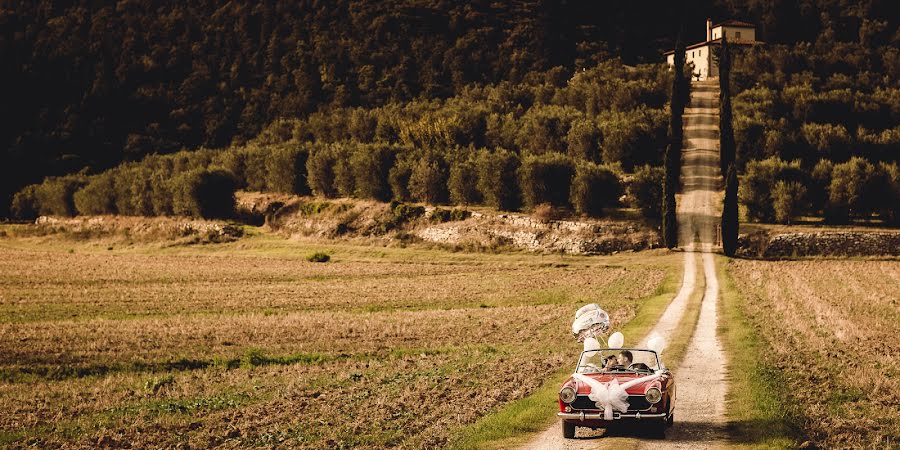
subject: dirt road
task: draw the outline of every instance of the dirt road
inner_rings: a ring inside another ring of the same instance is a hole
[[[682,193],[678,199],[679,242],[685,253],[682,287],[650,334],[657,333],[668,339],[681,321],[688,299],[698,285],[705,285],[698,323],[690,342],[684,360],[676,373],[678,388],[674,426],[667,431],[665,441],[637,435],[607,436],[605,431],[579,428],[574,439],[563,439],[560,422],[555,423],[526,444],[523,449],[536,449],[661,448],[712,448],[725,443],[724,403],[726,390],[725,369],[725,355],[716,335],[718,286],[712,249],[717,245],[722,183],[718,163],[718,90],[716,82],[702,82],[692,84],[691,103],[684,116],[685,146],[682,171]],[[695,272],[698,253],[702,261],[702,284],[698,283]],[[643,346],[646,336],[640,341]]]

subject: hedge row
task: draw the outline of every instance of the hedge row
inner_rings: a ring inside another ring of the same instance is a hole
[[[325,144],[284,144],[273,146],[250,145],[219,151],[204,150],[152,157],[91,176],[80,175],[47,179],[41,184],[28,186],[15,196],[13,207],[16,216],[24,219],[43,214],[65,216],[107,214],[138,215],[184,215],[202,217],[227,217],[233,213],[235,189],[242,189],[330,197],[343,196],[379,200],[415,201],[433,204],[487,205],[503,210],[513,210],[545,204],[573,209],[579,213],[594,216],[602,215],[604,209],[618,205],[624,188],[616,169],[554,152],[522,157],[517,153],[503,149],[456,148],[446,152],[426,151],[395,144],[368,144],[345,142]],[[661,183],[658,169],[647,166],[637,171],[629,188],[632,205],[638,207],[649,217],[658,217]]]
[[[787,161],[773,157],[763,160],[749,162],[740,184],[740,199],[747,209],[748,218],[755,221],[789,223],[799,216],[808,215],[822,215],[828,223],[842,224],[856,218],[868,219],[875,214],[887,224],[900,225],[900,170],[897,163],[873,163],[856,156],[846,162],[837,164],[827,160],[820,160],[812,169],[804,168],[799,160]]]

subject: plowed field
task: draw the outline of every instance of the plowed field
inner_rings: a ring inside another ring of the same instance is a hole
[[[728,266],[739,292],[746,298],[746,314],[758,328],[768,350],[758,356],[771,368],[769,374],[788,398],[783,402],[793,408],[788,412],[811,442],[820,448],[890,448],[900,443],[900,360],[897,353],[900,348],[900,261],[788,261],[778,262],[731,260]]]
[[[602,303],[618,321],[627,321],[647,296],[675,287],[680,256],[654,252],[606,257],[471,254],[398,248],[380,248],[255,236],[232,243],[162,249],[155,247],[108,248],[88,242],[55,242],[23,238],[0,237],[0,412],[0,446],[30,446],[237,447],[277,444],[294,447],[327,448],[398,446],[412,448],[441,446],[455,431],[505,403],[531,393],[551,373],[570,362],[577,345],[567,332],[575,308],[589,301]],[[303,256],[316,250],[329,250],[331,263],[310,263]]]

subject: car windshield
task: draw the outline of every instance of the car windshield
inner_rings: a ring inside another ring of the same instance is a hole
[[[658,356],[654,351],[638,349],[601,349],[597,350],[587,351],[582,353],[575,372],[584,374],[595,373],[653,373],[661,367]],[[631,360],[629,365],[627,360],[630,355]]]

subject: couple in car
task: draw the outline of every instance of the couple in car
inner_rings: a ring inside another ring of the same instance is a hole
[[[631,352],[627,350],[624,350],[617,355],[611,355],[605,360],[604,370],[611,370],[618,367],[622,367],[627,368],[631,365],[633,360],[633,356]]]

